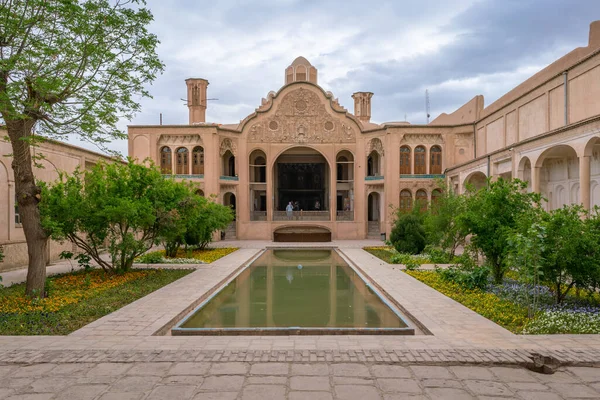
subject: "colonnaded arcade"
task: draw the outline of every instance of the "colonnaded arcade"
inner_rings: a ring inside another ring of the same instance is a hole
[[[270,92],[254,112],[235,125],[205,122],[208,80],[187,78],[188,125],[129,126],[129,155],[141,161],[150,158],[161,167],[164,174],[194,182],[202,195],[217,195],[217,201],[235,208],[236,220],[225,237],[243,239],[284,240],[308,234],[334,239],[359,239],[391,232],[391,208],[410,209],[415,201],[430,202],[441,194],[437,182],[442,177],[456,191],[463,192],[468,183],[477,187],[483,185],[487,177],[521,178],[529,183],[529,189],[542,192],[548,200],[544,206],[552,210],[566,204],[582,203],[587,209],[600,203],[600,21],[591,23],[588,46],[575,49],[533,76],[484,109],[483,96],[476,96],[452,114],[442,114],[426,126],[403,122],[371,123],[371,92],[353,93],[354,113],[347,112],[333,95],[319,87],[317,69],[301,56],[285,69],[285,84],[276,92]],[[289,203],[293,211],[286,212]]]

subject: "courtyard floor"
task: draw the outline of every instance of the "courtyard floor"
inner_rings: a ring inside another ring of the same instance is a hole
[[[0,398],[144,399],[149,398],[205,399],[218,398],[287,398],[292,399],[369,398],[518,398],[527,399],[600,398],[600,369],[592,367],[600,366],[600,335],[555,335],[537,336],[515,335],[409,276],[398,271],[398,266],[388,264],[362,250],[363,246],[382,245],[380,241],[343,241],[320,244],[329,247],[336,246],[348,260],[365,273],[409,314],[421,323],[426,334],[411,336],[223,336],[170,337],[167,329],[203,300],[211,288],[226,281],[266,246],[290,247],[289,244],[254,241],[224,241],[214,245],[241,248],[235,252],[211,264],[197,266],[195,272],[67,336],[23,337],[0,337]],[[550,356],[566,365],[553,375],[536,374],[521,367],[531,362],[532,353]],[[17,281],[21,270],[2,274],[5,281]],[[307,243],[301,247],[314,247],[319,244]]]

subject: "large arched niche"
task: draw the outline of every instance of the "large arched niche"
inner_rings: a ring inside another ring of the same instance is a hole
[[[477,191],[485,187],[487,183],[487,177],[483,172],[479,171],[474,171],[466,177],[463,184],[464,190],[466,190],[470,188]]]
[[[285,220],[291,218],[285,210],[291,201],[294,213],[291,219],[295,220],[330,220],[330,210],[335,209],[335,204],[331,205],[332,191],[336,189],[330,180],[331,164],[324,154],[311,147],[305,146],[294,146],[283,151],[275,158],[271,167],[273,183],[273,194],[274,220]]]
[[[532,176],[532,168],[530,158],[524,155],[519,162],[518,171],[517,177],[522,181],[527,183],[527,191],[531,193],[532,187],[532,182],[531,184]]]
[[[579,196],[572,193],[570,188],[579,184],[579,159],[576,151],[572,146],[565,144],[559,144],[544,150],[536,161],[535,166],[538,170],[539,178],[539,190],[543,197],[548,200],[545,206],[546,209],[553,210],[579,201]]]

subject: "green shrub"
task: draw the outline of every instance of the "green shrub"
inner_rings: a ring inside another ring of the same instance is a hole
[[[490,271],[487,266],[481,266],[477,265],[471,256],[467,252],[459,257],[460,263],[457,264],[444,269],[436,268],[436,270],[440,275],[443,280],[455,283],[468,289],[472,290],[477,288],[483,290],[487,287]]]
[[[426,237],[425,230],[422,224],[422,220],[417,215],[411,214],[400,214],[396,220],[390,236],[390,240],[395,249],[400,253],[415,254],[421,253],[425,247],[426,243]]]
[[[448,264],[458,262],[459,257],[453,255],[447,252],[440,248],[427,245],[424,250],[424,253],[427,254],[430,261],[435,264]]]
[[[158,264],[163,262],[163,256],[161,252],[160,251],[156,251],[154,252],[150,252],[143,255],[138,258],[139,262],[139,263],[150,264]]]
[[[404,264],[406,268],[406,269],[410,271],[419,269],[420,265],[419,263],[411,258],[409,258],[409,260],[402,264]]]

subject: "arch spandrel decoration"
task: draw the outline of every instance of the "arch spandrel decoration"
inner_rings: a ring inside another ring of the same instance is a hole
[[[254,123],[249,129],[248,142],[310,143],[354,143],[356,139],[356,133],[350,122],[345,122],[334,117],[327,112],[326,105],[317,94],[310,90],[303,88],[299,88],[285,95],[274,113]]]
[[[220,150],[220,156],[222,157],[228,150],[235,156],[237,156],[237,147],[230,138],[226,138],[221,141]]]
[[[379,138],[374,138],[369,141],[368,149],[367,150],[367,154],[369,154],[373,151],[376,151],[379,155],[384,156],[384,149],[383,144]]]

